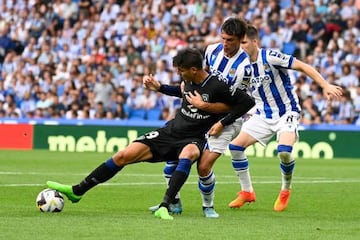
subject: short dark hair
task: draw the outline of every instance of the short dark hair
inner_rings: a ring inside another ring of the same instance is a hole
[[[244,38],[245,35],[247,30],[247,24],[243,19],[235,17],[230,17],[223,23],[221,27],[221,31],[229,35],[237,36],[237,37],[241,39]]]
[[[246,36],[250,39],[255,40],[253,39],[257,39],[259,38],[259,34],[257,28],[254,26],[249,24],[247,28]]]
[[[194,67],[198,69],[202,69],[203,67],[203,57],[201,53],[198,49],[194,48],[186,48],[178,51],[177,55],[173,58],[173,66],[175,67],[179,67],[187,69]]]

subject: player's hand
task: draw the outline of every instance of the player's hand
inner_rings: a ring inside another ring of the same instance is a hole
[[[208,132],[208,135],[211,136],[216,136],[221,135],[219,134],[223,131],[224,127],[221,123],[222,122],[218,122],[216,123],[212,126]]]
[[[342,87],[330,84],[325,88],[324,89],[324,93],[328,101],[333,99],[340,100],[340,99],[343,94],[343,92]]]
[[[185,96],[188,102],[195,107],[199,109],[202,109],[202,107],[205,103],[202,98],[200,94],[196,91],[194,91],[194,93],[189,92],[186,96]]]
[[[159,90],[161,85],[159,81],[157,81],[151,74],[149,75],[144,75],[143,78],[143,86],[148,89],[153,91],[157,91]]]

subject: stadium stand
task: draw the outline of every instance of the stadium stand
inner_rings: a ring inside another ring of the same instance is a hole
[[[360,124],[359,118],[360,40],[360,0],[291,1],[275,0],[210,1],[192,0],[187,1],[175,0],[136,1],[132,0],[57,0],[53,1],[33,0],[16,0],[14,1],[0,1],[0,117],[5,118],[49,119],[53,118],[68,119],[132,119],[134,115],[131,104],[140,104],[144,101],[146,93],[142,88],[141,79],[143,75],[151,73],[162,82],[168,84],[178,84],[180,80],[171,65],[172,58],[181,47],[189,46],[204,49],[205,45],[213,41],[218,41],[219,27],[226,17],[235,15],[244,18],[256,26],[260,30],[263,46],[282,50],[299,58],[314,66],[327,80],[343,86],[346,93],[341,101],[332,101],[324,105],[324,98],[316,85],[305,76],[291,72],[291,78],[298,92],[301,102],[306,104],[302,124],[310,125],[315,123],[340,124]],[[170,118],[179,105],[176,99],[169,97],[162,97],[151,93],[147,99],[155,102],[155,105],[140,106],[143,110],[140,119]],[[309,116],[306,109],[309,103],[308,97],[312,97],[311,106],[319,112],[319,116]],[[134,88],[134,100],[130,95]],[[158,108],[165,112],[158,113]],[[150,113],[155,110],[155,117]]]

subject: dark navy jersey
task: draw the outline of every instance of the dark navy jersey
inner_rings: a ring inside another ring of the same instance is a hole
[[[182,98],[183,98],[182,104],[175,117],[173,120],[169,121],[165,128],[167,128],[174,134],[184,137],[193,137],[205,135],[212,125],[218,121],[224,118],[223,125],[227,125],[233,122],[244,114],[254,106],[254,102],[251,97],[242,91],[241,90],[232,88],[223,81],[221,81],[216,75],[209,75],[201,84],[185,83],[185,85]],[[232,107],[231,113],[225,114],[218,114],[206,112],[195,107],[188,102],[185,96],[191,92],[193,95],[196,90],[202,97],[203,101],[211,103],[220,102],[224,103]]]

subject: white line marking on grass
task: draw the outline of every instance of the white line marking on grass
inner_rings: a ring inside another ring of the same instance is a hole
[[[345,183],[360,183],[360,179],[345,179],[347,178],[339,179],[335,179],[320,177],[294,177],[294,183],[299,184],[312,184]],[[10,172],[1,171],[0,175],[45,175],[52,176],[56,175],[58,176],[62,175],[71,176],[85,176],[85,173],[66,173],[56,172],[52,173],[46,172]],[[107,186],[121,186],[144,185],[164,185],[164,181],[152,182],[149,181],[145,182],[123,182],[107,183],[101,184]],[[281,183],[280,180],[272,180],[274,179],[278,179],[278,176],[253,176],[253,179],[262,179],[253,181],[254,184],[277,184]],[[46,183],[0,183],[0,187],[27,187],[46,186]],[[156,177],[160,179],[164,176],[161,174],[140,174],[124,173],[119,176],[130,177]],[[198,184],[196,175],[192,175],[189,180],[186,184],[196,185]],[[239,183],[236,180],[232,181],[224,181],[218,180],[217,184],[227,185],[228,184],[235,184]],[[228,178],[235,179],[234,175],[219,175],[217,179],[224,178]]]
[[[89,174],[87,173],[74,173],[54,172],[13,172],[9,171],[9,172],[2,171],[1,173],[0,171],[0,175],[43,175],[50,176],[48,175],[55,176],[85,176]],[[134,174],[130,173],[122,173],[118,176],[139,177],[163,177],[163,174],[142,174],[138,173]],[[308,177],[294,176],[294,179],[302,179],[309,180],[307,179],[320,180],[328,180],[328,178],[324,177]],[[278,176],[265,176],[261,175],[263,176],[252,176],[253,178],[262,179],[271,179],[278,178]],[[218,175],[222,178],[229,178],[236,179],[236,175],[232,175]],[[189,177],[197,177],[196,175],[192,175]]]
[[[319,184],[338,183],[360,183],[360,179],[332,179],[334,180],[329,179],[329,180],[307,180],[294,181],[295,184]],[[101,185],[105,186],[128,186],[149,185],[164,185],[164,182],[160,181],[162,182],[137,182],[131,183],[127,182],[121,183],[105,183]],[[24,183],[19,183],[21,184],[0,184],[0,187],[29,187],[46,186],[46,184],[32,183],[28,184]],[[278,184],[281,182],[279,181],[253,181],[254,184]],[[235,184],[238,182],[230,182],[218,181],[217,184],[224,185],[231,184]],[[196,185],[199,183],[197,182],[189,181],[185,183],[187,184]]]

